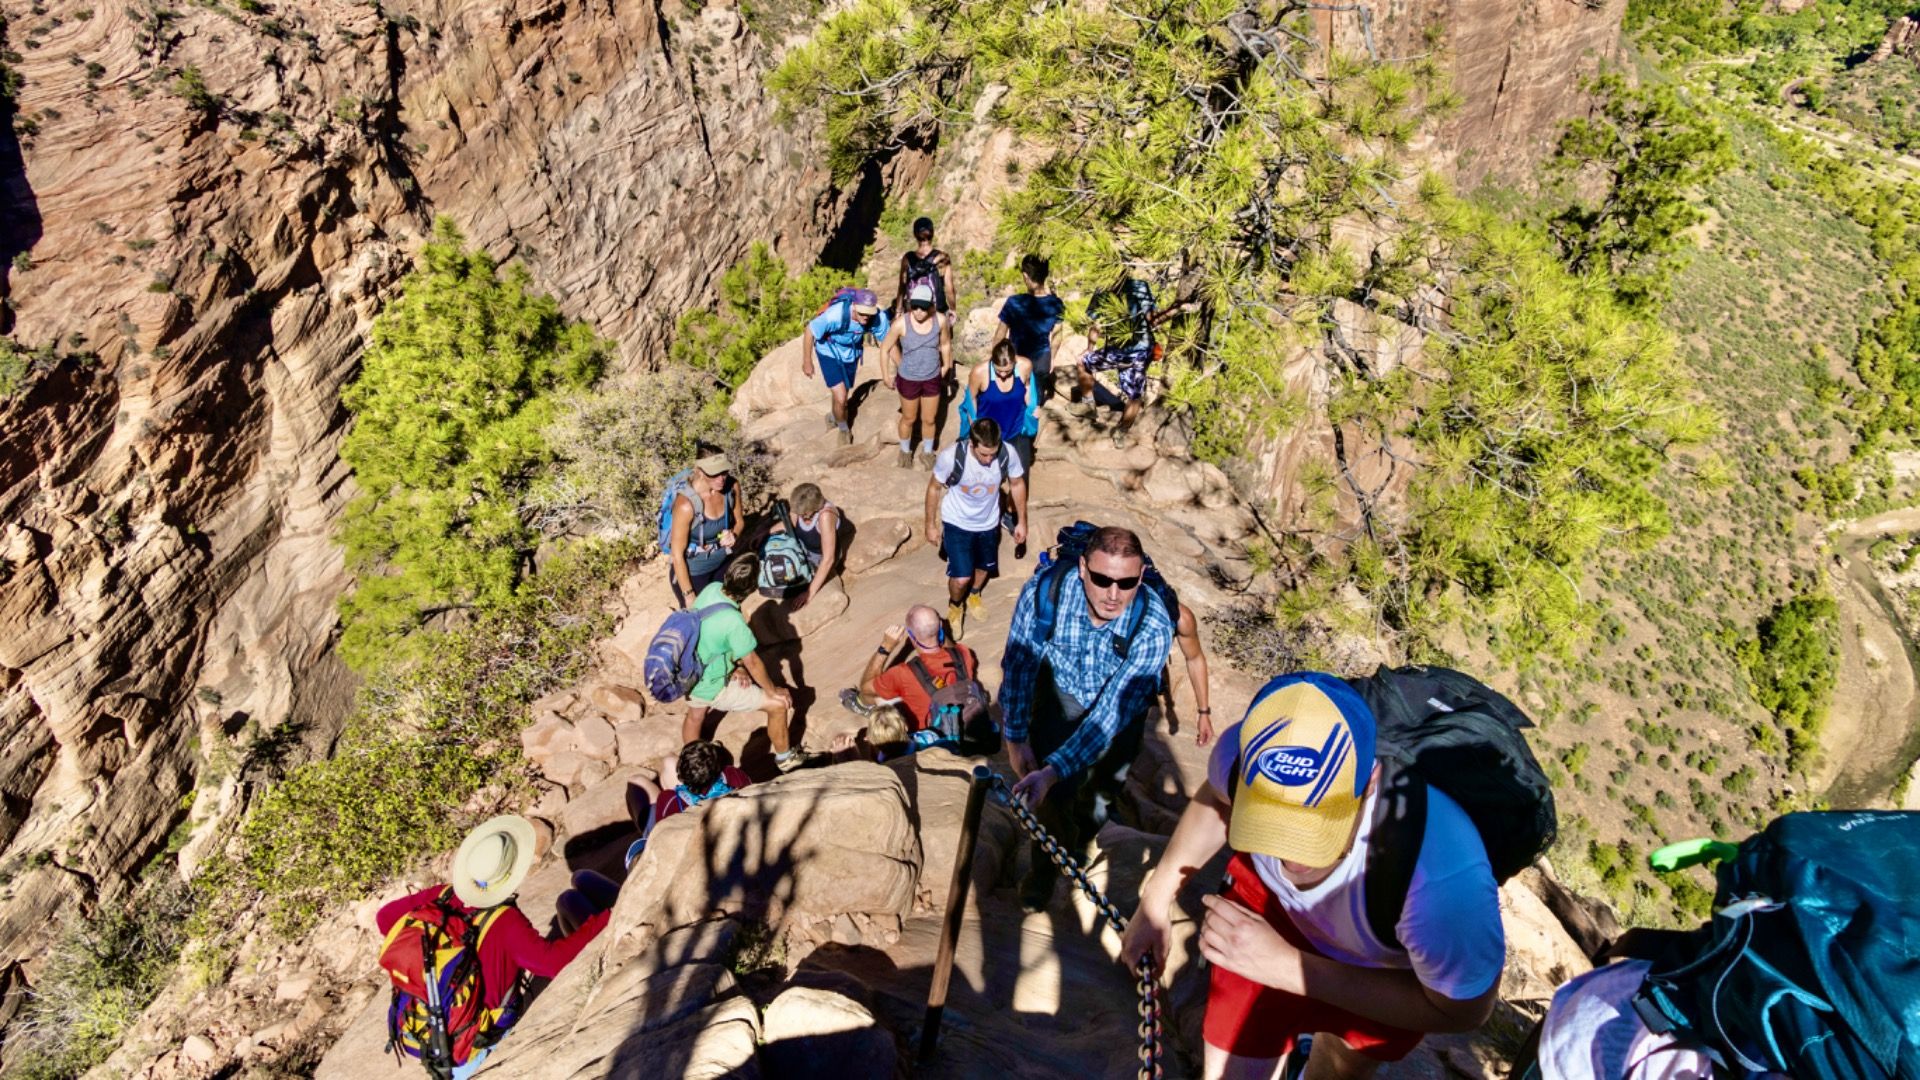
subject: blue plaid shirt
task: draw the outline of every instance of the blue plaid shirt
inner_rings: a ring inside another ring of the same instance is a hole
[[[1063,584],[1051,640],[1037,641],[1036,590],[1044,585],[1044,575],[1037,575],[1025,585],[1016,607],[1003,660],[1003,678],[999,694],[1005,738],[1024,743],[1028,738],[1034,693],[1050,692],[1049,688],[1036,686],[1043,660],[1051,662],[1055,686],[1088,708],[1074,733],[1046,759],[1062,779],[1074,776],[1096,763],[1126,724],[1142,716],[1154,697],[1174,639],[1174,625],[1159,597],[1145,586],[1127,612],[1103,626],[1093,625],[1084,590],[1077,575]],[[1112,639],[1125,637],[1133,619],[1141,621],[1124,662],[1116,653]]]

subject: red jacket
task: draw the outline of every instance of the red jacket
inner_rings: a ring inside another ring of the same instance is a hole
[[[611,912],[598,913],[572,934],[554,942],[541,935],[517,906],[510,906],[497,917],[484,937],[480,952],[487,1008],[497,1008],[516,984],[521,971],[548,978],[558,975],[607,924]],[[447,886],[433,886],[387,903],[377,912],[376,925],[383,938],[402,917],[421,905],[432,902]],[[456,911],[469,914],[473,911],[450,894],[448,901]]]

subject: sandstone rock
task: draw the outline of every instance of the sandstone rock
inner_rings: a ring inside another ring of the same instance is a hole
[[[595,686],[589,695],[590,701],[617,727],[622,724],[642,720],[646,711],[646,698],[642,691],[630,686],[614,684]]]
[[[803,915],[863,912],[905,913],[912,903],[922,858],[900,778],[884,766],[852,763],[827,769],[803,770],[676,815],[655,827],[643,856],[632,868],[609,930],[614,953],[645,946],[667,929],[701,919],[715,911],[740,912],[778,924],[789,912]]]
[[[612,761],[617,757],[615,732],[613,727],[604,716],[597,713],[591,713],[580,718],[574,726],[576,738],[575,745],[579,752],[599,761]]]
[[[543,770],[546,776],[554,782],[571,788],[582,780],[587,771],[590,759],[575,751],[569,750],[552,755]]]
[[[914,527],[906,518],[891,517],[862,522],[856,538],[848,550],[844,562],[845,574],[852,575],[864,573],[893,558],[914,535]]]
[[[571,791],[576,798],[587,789],[599,783],[611,775],[613,763],[595,758],[586,758],[575,779],[569,786]]]
[[[633,833],[634,829],[627,807],[627,793],[635,777],[641,774],[641,770],[623,765],[619,771],[592,785],[566,805],[559,822],[569,840],[596,835],[606,831]]]
[[[306,974],[301,974],[282,979],[275,988],[275,999],[281,1001],[296,1001],[304,999],[312,989],[314,982],[313,976]]]
[[[204,1066],[210,1065],[216,1060],[218,1053],[214,1045],[202,1035],[196,1034],[185,1038],[180,1047],[181,1057],[197,1065]]]
[[[764,358],[736,391],[729,411],[734,418],[744,424],[768,414],[793,409],[809,408],[823,415],[831,408],[831,396],[817,369],[812,377],[807,377],[802,370],[804,337],[797,337],[777,347]]]
[[[621,765],[638,765],[650,763],[647,755],[651,747],[648,726],[642,722],[626,722],[615,727],[616,755]]]
[[[828,623],[846,612],[850,602],[842,577],[837,577],[824,587],[810,602],[790,616],[793,627],[802,638],[810,636]]]
[[[763,1020],[761,1058],[764,1069],[769,1076],[801,1078],[814,1077],[891,1077],[898,1067],[898,1050],[893,1035],[880,1025],[868,1009],[852,999],[829,990],[798,986],[783,990],[766,1008]]]
[[[540,715],[534,723],[520,731],[523,754],[537,767],[546,769],[556,755],[575,752],[579,749],[575,726],[549,711]]]

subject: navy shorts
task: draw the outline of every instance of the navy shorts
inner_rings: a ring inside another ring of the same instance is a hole
[[[999,547],[1002,530],[998,526],[986,531],[974,532],[943,522],[943,541],[947,562],[947,574],[950,579],[969,579],[977,571],[997,572]]]
[[[831,388],[839,386],[852,386],[856,378],[858,362],[847,363],[817,352],[814,358],[819,365],[827,386]]]

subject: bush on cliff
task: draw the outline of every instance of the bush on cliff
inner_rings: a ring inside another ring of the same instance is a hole
[[[677,363],[712,374],[729,388],[737,388],[766,354],[797,335],[840,285],[846,284],[845,275],[823,266],[794,277],[766,243],[755,241],[748,254],[722,275],[716,308],[691,310],[680,318],[669,356]]]
[[[486,253],[466,250],[457,229],[443,217],[413,271],[375,321],[360,375],[341,394],[354,422],[341,450],[361,491],[346,512],[341,535],[358,584],[340,605],[345,626],[340,651],[349,664],[364,671],[431,616],[445,611],[482,609],[509,601],[520,583],[538,538],[518,513],[519,499],[551,456],[543,435],[559,392],[590,386],[605,364],[609,348],[588,326],[565,320],[553,298],[530,292],[523,267],[501,273]]]
[[[522,518],[546,535],[580,532],[631,537],[649,542],[654,538],[659,504],[667,479],[713,448],[729,454],[735,465],[733,476],[750,503],[767,491],[771,479],[765,455],[745,443],[727,410],[729,398],[707,373],[672,365],[562,400],[546,436],[560,466],[553,474],[532,486],[522,503]]]

